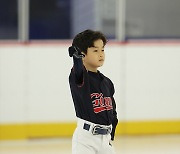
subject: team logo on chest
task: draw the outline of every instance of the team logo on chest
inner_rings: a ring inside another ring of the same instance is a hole
[[[101,93],[92,93],[91,95],[91,99],[93,104],[94,112],[97,113],[107,110],[109,110],[113,109],[112,105],[112,101],[111,97],[103,97],[103,94]]]

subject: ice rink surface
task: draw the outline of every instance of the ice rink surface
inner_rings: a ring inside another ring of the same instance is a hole
[[[114,146],[116,151],[116,154],[180,154],[180,135],[155,135],[151,136],[122,136],[116,137],[115,141],[113,143]],[[0,141],[0,154],[71,154],[71,138],[55,138],[49,139],[33,139],[27,140],[5,141]]]

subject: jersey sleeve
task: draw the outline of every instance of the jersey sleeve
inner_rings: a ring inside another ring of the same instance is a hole
[[[81,58],[77,58],[73,57],[73,65],[74,63],[73,68],[73,72],[75,75],[75,81],[77,85],[82,85],[83,83],[83,74],[84,68],[83,63]]]

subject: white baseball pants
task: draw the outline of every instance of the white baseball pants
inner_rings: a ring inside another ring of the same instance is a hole
[[[72,142],[72,154],[115,154],[115,152],[113,146],[110,144],[111,136],[110,134],[104,135],[93,135],[92,132],[92,128],[94,124],[78,118],[78,120],[77,127],[73,135]],[[84,129],[83,128],[84,123],[87,123],[91,125],[90,130],[88,131]]]

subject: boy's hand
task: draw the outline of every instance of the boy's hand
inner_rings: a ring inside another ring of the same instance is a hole
[[[80,49],[78,47],[72,46],[70,48],[69,46],[68,52],[69,50],[69,55],[70,57],[74,56],[76,58],[81,58],[85,57],[85,55],[81,53]]]

